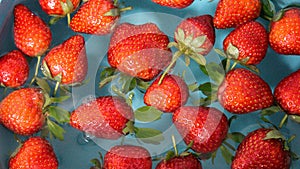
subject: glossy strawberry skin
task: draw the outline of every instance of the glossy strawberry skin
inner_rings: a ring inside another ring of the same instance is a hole
[[[39,89],[33,88],[25,88],[16,90],[11,93],[2,100],[0,104],[0,121],[4,126],[12,131],[17,134],[24,135],[31,135],[39,131],[42,127],[44,123],[43,107],[44,101],[44,97],[42,93]]]
[[[167,161],[163,160],[161,162],[160,161],[156,167],[156,169],[190,169],[202,169],[202,166],[200,162],[196,157],[192,155],[188,155],[188,156],[179,157],[175,157]]]
[[[247,22],[254,20],[259,17],[262,5],[260,1],[261,0],[241,0],[237,1],[227,0],[220,0],[218,4],[215,12],[214,21],[214,26],[218,29],[224,29],[229,28],[236,27]]]
[[[52,77],[53,78],[61,73],[62,75],[61,83],[64,84],[70,84],[81,83],[85,78],[87,74],[88,68],[88,62],[86,54],[85,42],[83,36],[79,35],[74,35],[65,41],[61,44],[55,47],[47,54],[43,60],[43,64],[45,62],[50,70]]]
[[[241,60],[246,58],[249,57],[249,60],[245,63],[249,65],[252,64],[259,64],[264,58],[266,54],[268,47],[268,34],[265,28],[259,22],[251,21],[242,25],[241,25],[234,30],[227,36],[223,42],[223,47],[225,52],[226,51],[230,43],[234,46],[238,48],[239,52],[238,60]]]
[[[218,92],[218,99],[221,105],[228,111],[235,114],[244,114],[263,109],[269,107],[273,104],[273,96],[270,87],[264,80],[254,73],[246,69],[241,68],[237,68],[230,71],[225,75],[225,78],[222,83],[219,87]]]
[[[21,4],[15,6],[14,11],[14,29],[13,27],[15,46],[16,44],[17,48],[27,55],[32,57],[39,56],[43,55],[49,47],[52,39],[52,35],[50,29],[43,20],[33,13],[25,6]]]
[[[276,101],[280,106],[287,114],[296,115],[300,115],[300,80],[299,82],[300,76],[300,69],[299,69],[281,80],[275,88],[274,91],[274,96],[276,100]]]
[[[280,20],[271,22],[270,26],[269,41],[271,48],[276,52],[280,54],[289,55],[300,55],[300,33],[299,35],[300,29],[300,8],[290,8],[284,12],[284,14]]]
[[[135,25],[128,23],[123,23],[118,26],[112,36],[110,42],[108,53],[108,62],[113,68],[117,68],[118,70],[127,74],[134,77],[140,78],[144,80],[151,80],[155,77],[170,63],[172,56],[171,51],[167,48],[169,41],[167,35],[160,31],[156,25],[152,23],[148,23],[140,25]]]
[[[173,112],[178,108],[186,103],[189,95],[189,91],[187,86],[185,82],[181,77],[174,75],[166,75],[162,81],[160,85],[159,83],[160,79],[161,76],[156,79],[148,88],[144,96],[144,103],[149,106],[152,106],[162,111],[167,112]]]
[[[9,163],[9,168],[12,169],[41,169],[39,168],[48,169],[57,169],[58,167],[58,161],[52,147],[48,141],[40,137],[31,137],[23,143],[22,147],[19,149],[16,155],[10,158]]]
[[[152,162],[150,154],[145,148],[139,146],[127,145],[118,145],[120,146],[115,146],[110,149],[107,153],[104,158],[104,168],[107,169],[116,169],[114,168],[123,169],[151,169],[152,167]]]
[[[176,8],[180,9],[185,8],[191,5],[194,1],[195,0],[152,0],[153,2],[163,6],[171,7],[172,8]]]
[[[176,31],[178,31],[178,29],[182,29],[184,32],[186,37],[192,35],[193,39],[194,39],[201,36],[206,36],[206,39],[204,43],[200,47],[205,50],[203,51],[201,51],[200,54],[205,55],[206,55],[210,52],[213,47],[215,43],[215,30],[213,24],[213,17],[210,15],[200,15],[202,16],[197,16],[188,18],[184,20],[177,26]],[[178,42],[178,38],[177,40],[175,36],[175,41]]]
[[[13,88],[22,86],[26,81],[28,79],[29,71],[29,66],[27,61],[25,57],[21,52],[17,50],[13,50],[0,57],[0,84],[3,84],[4,86]]]
[[[129,105],[122,99],[118,97],[112,96],[102,96],[95,99],[82,104],[76,109],[72,112],[70,120],[70,125],[75,128],[82,131],[86,132],[100,138],[111,139],[118,139],[123,135],[122,130],[125,128],[128,121],[133,119],[133,111]]]
[[[73,31],[78,32],[90,34],[101,35],[110,34],[113,29],[119,17],[119,15],[113,16],[106,16],[104,15],[112,9],[116,9],[118,8],[114,5],[112,0],[89,0],[81,6],[77,13],[75,14],[70,23],[70,27]]]
[[[231,165],[231,169],[248,169],[253,168],[268,169],[290,169],[290,159],[289,152],[284,150],[282,141],[278,139],[274,139],[264,140],[264,139],[269,131],[270,133],[270,129],[260,128],[248,134],[238,147],[236,154]]]
[[[80,2],[80,0],[70,0],[70,1],[73,5],[73,9],[71,9],[66,13],[63,9],[61,3],[66,3],[67,0],[39,0],[39,3],[43,11],[49,15],[59,16],[63,16],[67,14],[67,13],[71,13],[79,6]]]
[[[175,111],[173,115],[173,121],[178,131],[183,138],[183,139],[186,144],[190,144],[191,141],[193,141],[192,149],[199,153],[208,153],[213,152],[219,148],[226,136],[228,131],[228,121],[226,116],[221,112],[217,109],[213,108],[192,106],[183,106]]]

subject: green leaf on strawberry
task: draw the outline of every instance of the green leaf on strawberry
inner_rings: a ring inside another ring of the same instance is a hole
[[[159,130],[154,129],[150,128],[136,128],[136,130],[135,134],[136,138],[137,138],[146,143],[154,144],[158,144],[157,145],[161,143],[164,139],[164,138],[161,131]]]
[[[62,141],[64,140],[64,136],[65,130],[59,125],[55,122],[54,122],[49,119],[47,119],[47,125],[49,129],[50,133],[50,138],[53,138],[53,135],[55,139],[56,138]]]
[[[54,118],[57,122],[61,124],[64,123],[68,123],[70,120],[70,115],[68,111],[62,108],[54,106],[50,106],[49,108],[48,106],[48,111],[49,117],[50,117]]]
[[[142,122],[151,122],[161,119],[161,117],[163,113],[163,112],[151,106],[144,106],[142,107],[141,107],[136,110],[135,109],[134,115],[136,119]]]

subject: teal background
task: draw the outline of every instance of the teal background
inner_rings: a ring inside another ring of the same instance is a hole
[[[134,10],[123,13],[122,18],[120,22],[129,22],[139,24],[150,22],[154,22],[172,39],[174,29],[180,20],[188,17],[206,14],[214,15],[217,0],[210,2],[207,0],[197,0],[190,6],[184,9],[179,10],[160,6],[148,0],[126,0],[123,5],[132,6]],[[91,166],[90,159],[97,157],[99,151],[105,154],[105,149],[113,145],[117,144],[117,142],[95,139],[85,142],[83,134],[68,126],[64,126],[67,132],[65,136],[65,141],[51,140],[60,163],[60,169],[87,169]],[[89,74],[90,82],[85,86],[74,88],[72,98],[61,106],[71,111],[83,101],[92,96],[108,95],[111,91],[107,88],[99,90],[96,85],[99,83],[99,67],[108,66],[105,57],[110,36],[96,36],[84,35],[87,43],[87,49],[89,60]],[[269,48],[266,58],[258,66],[261,72],[261,77],[270,84],[273,89],[280,80],[284,77],[300,68],[300,56],[285,56],[276,54],[273,50]],[[40,8],[37,0],[33,1],[22,1],[0,0],[0,55],[17,48],[14,45],[12,33],[13,19],[12,11],[14,4],[23,3],[40,16],[47,22],[49,18]],[[16,147],[17,144],[13,137],[13,133],[9,131],[0,125],[0,169],[6,169],[9,157]],[[230,132],[239,131],[245,134],[259,127],[258,111],[253,113],[239,116],[238,120],[234,121],[230,129]],[[64,19],[51,26],[53,34],[53,41],[51,47],[55,46],[75,33],[68,28]],[[168,129],[171,125],[171,114],[166,114],[160,120],[150,124],[137,123],[138,126],[154,127],[163,131]],[[210,160],[201,162],[204,169],[225,169],[230,168],[224,161],[218,151],[218,155],[213,166]],[[191,83],[196,80],[199,84],[208,80],[199,70],[198,66],[192,62],[190,69],[185,69],[194,76],[189,79]],[[300,125],[290,120],[282,130],[286,136],[299,133]],[[216,41],[215,48],[222,48],[222,41],[232,29],[216,30]],[[135,90],[136,94],[134,101],[134,109],[144,104],[139,97],[143,94]],[[292,150],[300,155],[300,139],[298,136],[292,144]],[[278,9],[296,1],[282,1],[276,1],[275,5]],[[271,121],[277,124],[283,116],[282,112],[270,117]],[[163,153],[173,146],[167,143],[163,148],[158,147]],[[300,168],[300,161],[295,161],[291,167],[295,169]],[[182,149],[185,145],[179,140],[178,147]],[[3,89],[0,89],[0,99],[4,98]],[[267,27],[267,22],[261,19],[257,20],[262,23]],[[31,66],[34,67],[35,59],[29,60]],[[212,51],[211,58],[215,58],[216,54]],[[229,112],[225,112],[228,118],[232,115]],[[176,70],[181,71],[180,63]],[[215,107],[222,109],[218,104],[214,104]],[[199,97],[199,94],[194,94],[193,97]],[[149,146],[149,149],[155,149],[155,147]],[[154,169],[157,162],[154,162]]]

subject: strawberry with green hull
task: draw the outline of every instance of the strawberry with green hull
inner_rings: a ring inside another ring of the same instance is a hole
[[[106,154],[104,158],[104,168],[107,169],[116,169],[114,168],[123,169],[151,169],[152,167],[152,161],[151,156],[147,149],[144,148],[139,146],[129,145],[118,145],[120,146],[115,146],[110,149]]]
[[[214,20],[213,19],[214,25],[217,29],[224,29],[229,28],[236,27],[250,21],[252,21],[259,17],[261,11],[262,5],[260,0],[241,0],[237,1],[227,0],[220,0],[218,3],[215,13]]]
[[[152,0],[153,2],[163,6],[166,6],[167,7],[180,9],[185,8],[191,5],[194,1],[195,0]]]
[[[248,65],[254,64],[258,64],[263,60],[266,55],[266,54],[268,47],[268,34],[266,30],[263,26],[263,25],[258,22],[254,21],[250,21],[250,22],[243,24],[239,26],[228,35],[223,42],[223,46],[225,53],[227,53],[229,58],[233,57],[232,58],[243,62]]]
[[[156,169],[191,169],[202,169],[201,163],[200,162],[194,155],[190,154],[186,156],[181,156],[175,157],[169,160],[164,160],[158,163],[158,166],[157,164]]]
[[[16,88],[21,86],[25,83],[28,78],[29,74],[29,66],[27,61],[25,57],[21,52],[17,50],[13,50],[5,54],[1,57],[0,58],[0,84],[6,87]]]
[[[200,106],[183,106],[176,110],[173,115],[173,122],[181,136],[182,136],[184,141],[187,145],[193,142],[191,148],[198,153],[206,154],[211,153],[217,150],[221,146],[227,135],[229,126],[227,118],[222,112],[217,109],[213,108],[206,107]]]
[[[173,112],[178,108],[186,103],[189,95],[189,92],[188,87],[184,80],[180,77],[175,75],[166,75],[164,79],[162,80],[161,84],[158,84],[160,79],[160,77],[157,78],[147,89],[145,94],[144,95],[144,103],[149,106],[152,106],[162,111],[167,112]]]
[[[280,54],[289,55],[300,55],[300,33],[299,35],[300,29],[300,8],[295,7],[291,7],[278,12],[279,14],[275,15],[274,19],[271,21],[270,25],[269,42],[272,49],[276,52]],[[276,16],[281,16],[277,19]]]
[[[58,82],[64,85],[78,84],[82,82],[85,78],[87,74],[88,64],[86,53],[85,42],[83,36],[79,35],[74,35],[62,43],[51,49],[45,57],[42,62],[42,69],[45,76]]]
[[[20,147],[16,150],[15,154],[12,155],[9,161],[9,169],[21,169],[19,168],[26,169],[42,168],[45,169],[58,169],[58,161],[54,151],[52,147],[48,141],[40,137],[31,137],[23,143],[21,143]]]
[[[73,31],[78,32],[89,34],[101,35],[105,35],[111,33],[113,30],[118,21],[121,12],[132,9],[130,7],[124,8],[119,8],[117,3],[117,0],[113,1],[114,0],[89,0],[83,4],[76,13],[71,20],[70,25],[70,27]]]
[[[247,169],[251,168],[270,169],[289,169],[291,160],[290,153],[288,149],[285,145],[283,136],[277,130],[260,128],[248,134],[239,146],[237,150],[231,166],[232,169]]]
[[[218,100],[223,107],[228,111],[235,114],[244,114],[270,107],[273,103],[273,97],[271,89],[269,85],[260,77],[256,74],[247,69],[241,68],[236,68],[226,73],[225,77],[222,82],[218,88],[217,96]]]
[[[140,25],[135,25],[128,23],[123,23],[117,26],[112,36],[110,41],[108,53],[108,62],[112,67],[117,69],[120,71],[133,77],[139,78],[143,80],[151,80],[157,76],[171,61],[171,51],[167,48],[169,41],[168,36],[161,31],[156,25],[152,23],[148,23]]]
[[[39,0],[39,3],[43,11],[49,15],[54,17],[55,18],[61,18],[66,16],[67,14],[68,20],[68,25],[70,22],[70,14],[76,10],[80,3],[80,0]],[[53,18],[51,22],[50,20],[50,24],[53,20]]]
[[[52,40],[52,34],[49,27],[46,24],[40,17],[36,15],[31,11],[26,6],[22,4],[19,4],[14,7],[14,26],[13,30],[14,36],[14,40],[16,47],[22,51],[25,54],[31,57],[37,57],[38,59],[34,76],[34,78],[36,77],[38,73],[38,69],[40,62],[41,56],[46,52],[49,47]]]

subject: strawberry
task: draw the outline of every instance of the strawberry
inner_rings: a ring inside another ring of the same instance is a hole
[[[34,57],[43,55],[49,47],[52,39],[52,35],[50,29],[40,17],[36,15],[31,11],[25,5],[19,4],[15,6],[14,11],[14,39],[16,47],[22,51],[22,52],[31,57]]]
[[[71,20],[70,24],[70,28],[74,31],[76,32],[80,32],[90,34],[103,35],[111,33],[111,32],[114,28],[119,18],[122,11],[128,10],[132,9],[130,7],[119,9],[117,4],[113,3],[115,2],[111,0],[89,0],[83,4],[78,11]]]
[[[0,84],[1,84],[7,87],[11,87],[13,88],[22,86],[26,81],[28,79],[29,71],[29,66],[27,61],[23,54],[19,51],[17,50],[13,50],[0,57]]]
[[[150,154],[147,149],[144,148],[139,146],[127,145],[122,145],[118,146],[115,146],[110,149],[106,154],[104,158],[104,168],[107,169],[112,169],[116,168],[121,169],[151,169],[152,167],[152,162]]]
[[[34,88],[24,88],[12,92],[1,101],[0,106],[0,120],[3,125],[15,133],[22,135],[31,135],[39,131],[42,127],[44,123],[45,119],[43,115],[43,107],[45,99],[40,89]]]
[[[169,41],[168,36],[158,29],[157,25],[152,23],[148,23],[140,25],[135,25],[128,23],[123,23],[118,26],[113,34],[109,45],[108,56],[108,63],[112,66],[110,67],[116,68],[120,71],[129,75],[135,77],[145,80],[151,80],[159,74],[163,68],[167,66],[171,60],[171,51],[167,48]]]
[[[271,135],[274,133],[278,133],[278,131],[272,129],[268,129],[260,128],[248,134],[239,146],[237,150],[231,166],[232,169],[247,169],[251,168],[270,169],[290,169],[290,157],[289,152],[284,145],[284,141],[280,138]]]
[[[176,8],[180,9],[185,8],[191,5],[194,1],[195,0],[153,0],[151,1],[160,5],[172,8]]]
[[[238,68],[229,71],[225,76],[225,78],[219,87],[217,95],[219,101],[222,106],[228,111],[235,114],[244,114],[263,109],[269,107],[273,104],[273,97],[271,89],[269,85],[260,77],[256,74],[246,69],[242,68]]]
[[[188,98],[189,94],[188,88],[185,82],[181,77],[174,75],[166,75],[165,77],[159,85],[159,82],[160,78],[157,78],[147,89],[145,94],[144,95],[144,103],[149,106],[152,106],[162,111],[169,112],[173,112],[178,108],[186,103]]]
[[[20,148],[16,150],[15,154],[10,158],[9,163],[9,168],[12,169],[37,169],[41,168],[46,169],[57,169],[58,167],[58,161],[54,151],[53,148],[48,141],[40,137],[31,137],[23,143],[21,144]]]
[[[190,155],[184,156],[175,157],[169,160],[162,160],[161,163],[160,161],[156,167],[156,169],[190,169],[202,169],[201,163],[200,162],[196,157],[191,154]]]
[[[222,29],[236,27],[247,22],[254,20],[259,17],[262,6],[261,1],[259,0],[241,0],[237,1],[227,0],[220,0],[217,5],[213,22],[214,22],[214,26],[218,29]]]
[[[100,138],[113,139],[117,139],[123,135],[123,130],[126,126],[126,123],[133,119],[133,111],[131,107],[122,99],[118,97],[114,96],[102,96],[95,99],[82,104],[76,109],[72,112],[70,120],[70,125],[75,128],[82,131],[86,132]]]
[[[269,42],[272,49],[276,52],[280,54],[289,55],[300,55],[300,33],[299,35],[300,29],[300,8],[292,7],[294,8],[288,8],[284,10],[281,18],[273,20],[270,24]]]
[[[218,149],[221,145],[227,134],[228,130],[228,121],[226,116],[220,111],[218,109],[200,106],[183,106],[176,110],[173,115],[173,121],[178,131],[183,138],[184,142],[187,144],[193,143],[191,148],[195,151],[200,153],[204,153],[204,154],[213,152]]]
[[[62,43],[51,49],[42,61],[43,65],[44,74],[49,77],[53,79],[58,77],[61,79],[55,79],[62,82],[60,84],[68,84],[66,85],[72,84],[81,83],[85,78],[87,74],[88,64],[86,53],[85,42],[83,36],[79,35],[74,35]]]
[[[49,15],[53,16],[57,16],[62,17],[73,12],[79,6],[80,0],[39,0],[39,3],[43,11]]]
[[[296,115],[300,116],[300,85],[299,81],[300,77],[300,69],[299,69],[281,80],[277,85],[274,90],[274,96],[276,101],[285,112],[290,115]]]
[[[259,22],[251,21],[249,22],[239,26],[228,35],[223,42],[223,46],[225,53],[230,53],[230,52],[233,45],[236,49],[237,47],[238,52],[237,56],[232,56],[236,59],[241,61],[245,59],[245,64],[258,64],[262,61],[266,54],[268,47],[268,34],[265,28]]]

